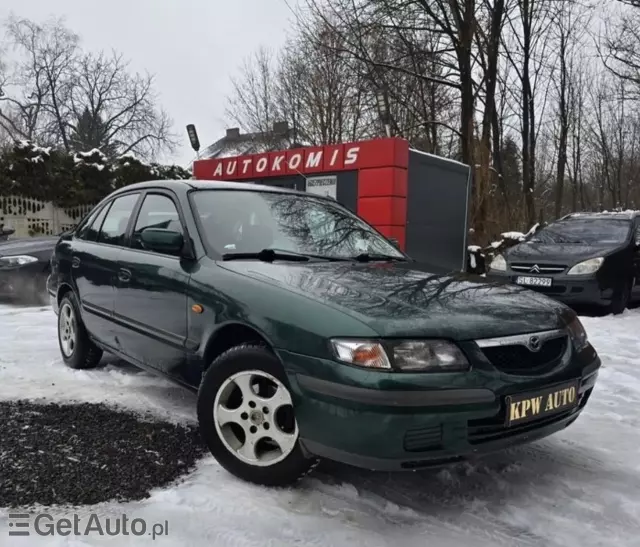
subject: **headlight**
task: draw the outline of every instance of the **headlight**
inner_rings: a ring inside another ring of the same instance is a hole
[[[8,267],[8,268],[21,266],[38,261],[38,259],[32,256],[26,255],[17,255],[15,256],[8,256],[0,257],[0,267]]]
[[[443,340],[430,340],[428,341],[403,341],[393,346],[393,357],[394,365],[401,370],[412,371],[427,371],[440,372],[463,371],[469,369],[469,363],[462,351],[455,345]]]
[[[495,256],[491,262],[489,267],[491,270],[502,271],[506,271],[507,269],[507,263],[505,259],[501,254]]]
[[[586,260],[575,265],[566,273],[569,275],[582,275],[591,274],[595,272],[599,269],[603,262],[605,258],[600,257]]]
[[[368,368],[389,370],[394,369],[413,372],[451,372],[469,370],[469,363],[462,351],[455,344],[442,340],[411,341],[413,340],[381,343],[363,340],[332,340],[332,346],[339,360],[350,364]],[[386,344],[389,353],[385,348]]]
[[[583,350],[588,344],[588,339],[586,331],[583,326],[579,319],[577,317],[568,324],[567,328],[576,350],[579,352]]]

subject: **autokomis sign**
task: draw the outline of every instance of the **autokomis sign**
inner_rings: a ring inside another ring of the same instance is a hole
[[[378,139],[361,142],[301,148],[258,154],[225,158],[194,161],[194,178],[204,180],[239,180],[293,175],[351,170],[382,166],[386,161],[388,165],[396,164],[397,148],[397,139]]]

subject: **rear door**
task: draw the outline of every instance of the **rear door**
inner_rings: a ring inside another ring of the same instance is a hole
[[[115,299],[115,283],[118,256],[124,243],[130,217],[140,196],[139,191],[120,196],[106,203],[100,210],[95,212],[74,238],[71,260],[71,276],[74,283],[82,310],[83,320],[88,330],[92,335],[105,344],[113,347],[115,340],[114,335],[113,314]]]
[[[190,269],[193,265],[193,261],[183,259],[180,254],[170,255],[147,250],[141,244],[140,233],[147,227],[166,228],[182,232],[186,242],[189,236],[185,228],[179,202],[170,191],[154,190],[145,194],[134,223],[128,247],[119,254],[115,310],[115,315],[118,326],[117,343],[121,351],[141,363],[169,374],[176,374],[186,355],[187,321],[187,304]]]

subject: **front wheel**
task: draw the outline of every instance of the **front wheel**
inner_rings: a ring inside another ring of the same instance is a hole
[[[295,418],[292,399],[281,364],[275,356],[263,346],[253,345],[242,345],[226,351],[212,363],[204,375],[198,394],[198,416],[200,432],[214,457],[227,471],[244,480],[267,486],[285,486],[295,482],[313,468],[314,460],[305,457],[300,446],[298,426]]]
[[[608,311],[616,315],[622,314],[629,304],[631,299],[632,284],[631,280],[625,280],[618,285],[614,290],[613,298]]]

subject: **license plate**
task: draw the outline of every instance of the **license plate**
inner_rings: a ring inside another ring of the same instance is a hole
[[[577,405],[580,380],[575,380],[540,390],[506,397],[506,426],[517,425],[533,421],[560,413],[569,410]]]
[[[520,276],[516,277],[516,283],[522,285],[534,286],[551,287],[552,285],[552,278],[546,277],[521,276]]]

